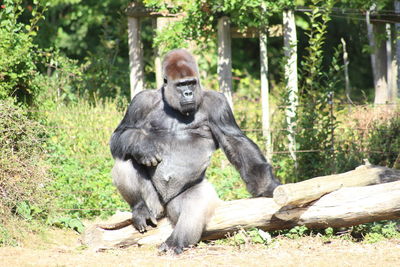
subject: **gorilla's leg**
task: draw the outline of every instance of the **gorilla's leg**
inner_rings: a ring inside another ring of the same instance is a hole
[[[140,232],[146,232],[146,226],[150,223],[155,224],[157,223],[156,219],[162,217],[164,209],[160,202],[158,195],[146,173],[141,166],[132,160],[127,160],[125,161],[117,159],[113,168],[112,171],[113,182],[118,189],[120,193],[132,208],[132,218],[134,227]]]
[[[206,224],[213,213],[216,206],[220,201],[214,188],[208,181],[204,180],[202,182],[188,189],[176,197],[167,204],[167,216],[174,225],[174,229],[172,233],[164,243],[160,246],[159,251],[163,252],[169,250],[173,250],[176,254],[180,254],[183,250],[183,248],[196,244],[200,239]]]

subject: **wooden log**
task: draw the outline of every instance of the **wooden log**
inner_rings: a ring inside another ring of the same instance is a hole
[[[326,195],[308,206],[300,207],[282,207],[278,205],[270,198],[261,198],[247,199],[224,202],[218,207],[203,233],[203,240],[220,238],[230,232],[255,227],[263,229],[267,231],[291,228],[297,225],[304,225],[310,228],[345,227],[380,220],[400,218],[400,181],[389,183],[364,187],[358,187],[344,188]],[[153,245],[159,244],[170,235],[172,228],[166,219],[159,221],[158,227],[149,229],[145,234],[138,233],[131,225],[117,230],[105,230],[96,225],[88,226],[83,237],[83,243],[92,249],[97,250],[134,245],[148,244]],[[128,212],[117,215],[119,221],[130,218],[131,214]]]
[[[290,205],[299,206],[315,200],[326,194],[339,189],[343,187],[362,186],[370,185],[400,180],[400,171],[379,166],[363,165],[353,170],[345,173],[326,176],[314,178],[297,183],[287,184],[279,186],[276,188],[273,194],[273,198],[278,205],[283,206]]]

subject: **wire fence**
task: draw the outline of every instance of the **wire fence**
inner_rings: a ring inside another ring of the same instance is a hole
[[[377,109],[384,107],[386,110],[395,111],[398,105],[396,103],[376,104],[357,104],[340,102],[327,98],[327,102],[326,106],[333,112],[334,110],[341,109],[346,107],[355,109],[366,108]],[[386,151],[366,150],[366,149],[354,151],[355,150],[339,150],[335,148],[334,137],[333,135],[333,140],[331,148],[323,150],[321,149],[301,149],[292,151],[286,150],[270,151],[271,154],[280,154],[301,153],[341,152],[356,152],[363,153],[386,154],[396,154],[400,151]],[[335,118],[333,118],[332,112],[330,115],[330,124],[331,130],[334,135],[340,134],[341,131],[356,131],[359,133],[363,133],[371,131],[371,127],[354,127],[350,128],[347,126],[339,126],[334,123]],[[87,129],[88,126],[84,124],[79,125],[76,124],[72,125],[46,125],[45,127],[49,129],[54,129],[64,131]],[[114,128],[108,126],[106,127],[99,127],[91,128],[91,130],[99,132],[99,138],[104,136],[104,132],[108,132],[111,137]],[[288,134],[289,129],[280,127],[270,129],[271,135],[277,135]],[[49,110],[31,109],[30,112],[35,113],[39,113],[44,115],[61,112],[57,110]],[[293,132],[294,134],[298,134],[304,131],[311,131],[320,129],[318,125],[310,128],[295,128]],[[240,129],[245,133],[255,133],[259,134],[263,132],[263,129],[259,128],[244,128]],[[114,115],[118,119],[123,117],[124,112],[110,111],[102,110],[102,114]],[[94,115],[87,111],[80,111],[72,110],[67,112],[71,115]],[[293,108],[293,106],[285,105],[279,105],[275,107],[281,111],[288,108]],[[10,133],[11,129],[0,129],[0,133]],[[381,132],[390,132],[390,130],[380,129]],[[295,107],[304,107],[307,105],[298,105]],[[396,116],[400,116],[398,112]]]
[[[327,149],[298,149],[294,151],[296,153],[302,154],[307,153],[337,153],[341,152],[348,153],[361,153],[370,154],[393,155],[399,155],[400,151],[371,150],[365,147],[359,147],[359,149],[338,149],[339,144],[333,143],[331,147]],[[346,107],[352,107],[355,109],[370,108],[365,112],[371,112],[375,108],[385,107],[389,110],[396,110],[397,106],[393,104],[372,105],[364,104],[356,105],[331,101],[326,101],[326,109],[337,110]],[[95,213],[110,212],[114,212],[117,208],[88,208],[70,207],[72,208],[55,207],[52,211],[60,212]],[[70,133],[71,131],[76,132],[85,129],[87,130],[88,125],[80,124],[75,121],[72,125],[54,125],[54,122],[46,128],[58,130],[65,138],[65,132]],[[330,123],[335,134],[340,135],[342,131],[354,131],[355,134],[371,131],[371,127],[356,127],[350,128],[343,125],[337,125]],[[96,127],[92,129],[100,140],[110,137],[114,129],[108,125],[107,127]],[[72,190],[64,193],[76,196],[84,196],[88,198],[92,195],[95,196],[97,193],[91,190]],[[281,126],[270,130],[275,135],[281,135],[284,139],[289,130]],[[34,109],[30,111],[38,114],[56,116],[59,110],[42,110]],[[255,133],[259,137],[262,133],[262,129],[253,127],[241,129],[246,133]],[[108,111],[117,122],[122,118],[125,112]],[[88,111],[82,111],[70,110],[68,114],[73,116],[88,115]],[[272,155],[284,155],[294,152],[282,148],[282,150],[272,151]],[[298,128],[296,132],[311,130],[319,130],[318,126],[307,128]],[[280,105],[275,107],[282,111],[291,106]],[[8,133],[9,129],[0,129],[0,138],[2,133]],[[107,110],[94,114],[89,115],[94,117],[99,116]],[[122,211],[129,211],[129,207],[117,207]],[[333,121],[337,118],[330,117]],[[92,157],[89,154],[84,157]],[[64,156],[58,155],[59,159]],[[72,133],[69,138],[73,138]],[[381,131],[390,131],[382,129]],[[400,116],[398,112],[396,116]],[[97,158],[97,155],[92,156]]]

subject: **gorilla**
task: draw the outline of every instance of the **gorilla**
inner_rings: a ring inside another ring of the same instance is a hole
[[[124,117],[112,135],[110,142],[111,153],[116,162],[112,170],[113,182],[122,196],[132,209],[133,226],[140,232],[145,232],[147,226],[156,226],[157,220],[166,216],[174,227],[173,232],[159,248],[161,252],[172,251],[179,255],[185,248],[195,244],[199,241],[208,219],[212,216],[216,203],[220,201],[213,187],[205,178],[205,172],[210,163],[210,157],[216,149],[221,148],[231,163],[236,167],[245,183],[248,191],[255,197],[271,197],[274,189],[279,183],[272,174],[272,169],[256,144],[246,137],[238,127],[228,103],[224,95],[215,91],[203,90],[199,80],[197,63],[190,53],[182,49],[169,51],[163,60],[162,69],[164,83],[160,90],[146,90],[139,93],[133,98]]]

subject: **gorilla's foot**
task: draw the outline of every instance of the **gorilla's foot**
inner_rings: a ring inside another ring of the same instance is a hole
[[[171,252],[177,255],[181,254],[183,251],[183,247],[177,246],[168,245],[167,242],[170,243],[167,241],[165,242],[164,242],[160,245],[158,250],[160,254],[167,253],[167,254]]]
[[[133,208],[132,209],[132,223],[134,227],[138,232],[142,233],[146,232],[146,227],[149,226],[156,227],[157,225],[157,221],[156,219],[151,213],[147,207],[144,203],[140,203]]]

